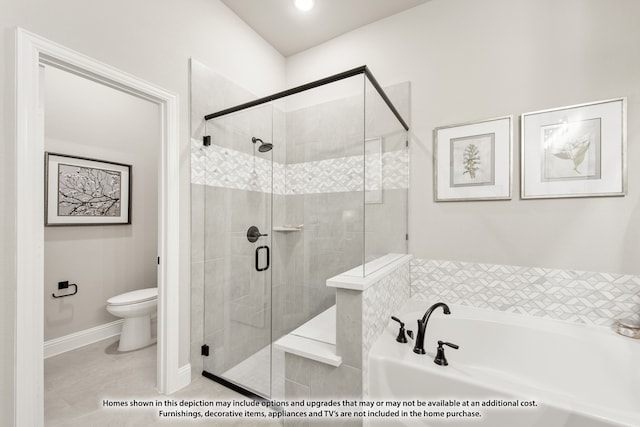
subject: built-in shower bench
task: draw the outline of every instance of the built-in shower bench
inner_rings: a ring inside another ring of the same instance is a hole
[[[277,348],[286,352],[333,366],[339,366],[342,362],[342,358],[336,354],[336,306],[334,305],[328,309],[319,314],[288,334],[277,340],[274,344]]]
[[[336,288],[336,304],[278,340],[274,343],[277,348],[285,352],[285,398],[290,399],[351,397],[362,398],[368,395],[368,356],[370,348],[384,330],[391,316],[406,302],[410,294],[409,271],[410,255],[388,254],[362,266],[358,267],[327,280],[326,285]],[[363,277],[363,272],[370,272]]]

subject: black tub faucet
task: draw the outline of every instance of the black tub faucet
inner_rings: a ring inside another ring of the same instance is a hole
[[[413,339],[413,334],[411,330],[405,330],[405,324],[398,318],[394,316],[391,316],[391,319],[399,323],[400,327],[398,335],[396,339],[397,342],[402,343],[407,343],[408,341],[405,335],[410,335],[408,336]]]
[[[418,327],[413,352],[419,354],[425,354],[424,343],[425,333],[429,318],[435,309],[442,306],[444,314],[449,315],[450,313],[450,309],[445,303],[439,302],[440,303],[433,304],[425,313],[422,319],[417,319]]]
[[[435,356],[434,363],[435,363],[442,366],[448,366],[448,362],[446,358],[443,345],[445,345],[450,347],[454,349],[459,349],[459,346],[455,344],[448,342],[444,342],[440,340],[438,340],[438,344],[436,358]]]

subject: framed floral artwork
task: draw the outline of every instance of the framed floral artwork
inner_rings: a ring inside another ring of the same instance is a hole
[[[489,120],[445,126],[434,129],[434,198],[436,202],[449,201],[493,200],[505,200],[511,198],[512,148],[512,117],[508,116]]]
[[[45,226],[103,225],[131,224],[131,166],[125,164],[52,153],[45,153]]]
[[[521,199],[572,197],[621,196],[626,195],[626,98],[621,98],[522,114],[521,120]]]

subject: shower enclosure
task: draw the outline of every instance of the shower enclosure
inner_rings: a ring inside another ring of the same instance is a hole
[[[273,348],[272,343],[335,304],[335,289],[325,286],[326,279],[342,273],[364,276],[383,266],[397,255],[407,253],[408,125],[409,83],[395,85],[384,91],[364,66],[273,95],[219,111],[196,116],[207,102],[196,88],[213,88],[219,96],[226,90],[217,86],[231,84],[218,76],[213,77],[194,69],[192,64],[192,233],[192,303],[194,344],[191,351],[202,355],[203,375],[249,395],[276,399],[284,397],[284,356]]]

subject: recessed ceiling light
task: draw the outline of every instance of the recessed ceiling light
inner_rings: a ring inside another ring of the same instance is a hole
[[[301,11],[305,11],[305,12],[310,10],[314,7],[315,3],[315,0],[294,0],[294,4],[297,9]]]

